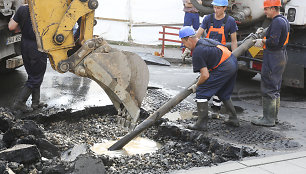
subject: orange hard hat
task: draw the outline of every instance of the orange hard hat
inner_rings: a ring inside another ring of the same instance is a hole
[[[281,0],[264,0],[264,8],[268,7],[279,6],[283,6],[281,4]]]

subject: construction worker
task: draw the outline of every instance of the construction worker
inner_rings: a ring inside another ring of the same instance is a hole
[[[47,56],[45,53],[38,51],[35,34],[32,27],[28,4],[23,6],[19,7],[17,11],[10,21],[8,25],[9,30],[13,31],[17,31],[21,30],[22,37],[21,42],[21,49],[24,66],[28,75],[28,79],[27,79],[26,83],[20,92],[13,106],[14,110],[19,110],[23,112],[31,111],[31,109],[26,106],[26,101],[32,93],[32,103],[31,108],[36,109],[43,106],[40,102],[40,89],[46,69],[47,61]]]
[[[199,39],[203,34],[205,32],[207,33],[205,37],[208,38],[216,40],[220,42],[224,45],[225,45],[230,35],[231,45],[231,49],[232,51],[236,49],[237,47],[237,33],[238,28],[234,18],[226,14],[225,12],[227,8],[228,4],[228,0],[213,0],[212,4],[215,13],[205,16],[196,34],[196,35]]]
[[[290,25],[286,18],[280,14],[281,0],[264,0],[264,11],[267,18],[271,18],[272,22],[267,30],[265,39],[256,39],[255,46],[262,47],[264,44],[263,60],[261,72],[261,89],[262,95],[263,117],[252,121],[253,124],[263,126],[271,127],[275,125],[278,121],[277,117],[280,104],[280,92],[282,79],[282,75],[285,69],[288,57],[287,58],[286,46],[288,42],[289,38]]]
[[[182,26],[191,26],[196,30],[198,30],[200,22],[199,21],[199,13],[198,13],[199,11],[194,7],[190,1],[191,0],[183,0],[183,4],[184,6],[183,11],[185,12],[184,21],[184,25]],[[197,3],[202,4],[202,1],[200,0],[197,1],[199,2]]]
[[[198,119],[195,125],[189,127],[190,129],[199,130],[207,130],[208,114],[208,101],[213,95],[217,95],[221,99],[229,113],[229,118],[224,122],[229,125],[239,127],[239,121],[236,112],[231,100],[231,95],[233,91],[238,69],[237,60],[235,56],[224,46],[220,42],[210,39],[201,39],[197,38],[196,34],[193,28],[187,26],[182,28],[179,32],[179,36],[185,46],[193,52],[192,58],[193,70],[195,72],[200,72],[200,76],[196,84],[192,85],[189,89],[196,93],[196,98],[198,114]]]
[[[196,30],[198,30],[200,24],[199,17],[199,12],[192,4],[190,0],[183,0],[183,4],[184,6],[183,10],[185,13],[184,18],[184,22],[183,26],[191,26]],[[186,56],[187,57],[189,57],[193,54],[189,51],[191,50],[185,49],[186,48],[182,45],[184,44],[181,44],[182,51],[182,55],[181,55],[183,63],[185,63]],[[200,4],[202,4],[202,0],[198,0],[196,1]]]
[[[234,18],[226,14],[225,11],[227,8],[228,4],[228,0],[213,0],[212,4],[215,13],[208,15],[204,18],[202,23],[196,34],[197,37],[199,38],[205,33],[207,38],[213,39],[220,42],[224,45],[225,45],[227,40],[229,40],[229,35],[230,37],[231,43],[231,47],[232,51],[236,49],[237,47],[237,36],[236,32],[238,29],[237,25],[235,22]],[[212,114],[212,118],[219,118],[219,115],[221,107],[221,101],[217,96],[213,96],[212,109],[215,112]]]

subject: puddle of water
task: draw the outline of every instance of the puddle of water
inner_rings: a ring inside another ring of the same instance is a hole
[[[194,112],[191,111],[182,111],[178,112],[168,113],[163,116],[163,118],[167,118],[171,121],[175,121],[180,119],[181,120],[190,119],[194,117],[192,113]]]
[[[122,150],[110,151],[109,152],[108,148],[118,141],[107,141],[103,143],[98,143],[93,145],[90,149],[98,155],[102,155],[103,154],[107,155],[111,157],[118,157],[124,155],[132,155],[139,154],[152,153],[159,149],[161,146],[160,144],[149,139],[140,137],[137,137],[131,141],[125,146],[124,146]]]

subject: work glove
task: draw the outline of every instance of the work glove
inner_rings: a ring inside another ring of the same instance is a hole
[[[192,57],[190,56],[191,52],[188,48],[186,48],[182,55],[181,56],[181,57],[184,63],[185,61],[185,59],[189,57]]]
[[[262,27],[261,27],[257,29],[256,34],[261,34],[263,32],[264,28]]]
[[[254,46],[257,47],[261,47],[259,48],[263,47],[263,44],[262,39],[257,39],[252,41],[255,42]]]
[[[194,84],[188,88],[188,90],[192,90],[193,93],[195,93],[198,86],[195,84]]]

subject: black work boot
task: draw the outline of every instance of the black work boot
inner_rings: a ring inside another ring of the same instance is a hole
[[[33,111],[28,107],[26,106],[26,102],[29,97],[30,96],[32,92],[31,88],[30,88],[26,86],[24,86],[18,96],[16,100],[13,105],[13,109],[16,110],[18,110],[22,112],[28,112]]]
[[[232,101],[230,98],[229,100],[223,101],[224,105],[226,109],[229,113],[229,117],[226,121],[225,119],[225,124],[236,127],[239,127],[240,126],[238,117],[237,116],[236,111],[232,103]]]
[[[40,103],[40,89],[39,87],[37,88],[33,88],[32,91],[32,103],[31,108],[32,106],[33,110],[35,110],[39,108],[41,108],[45,105],[44,103]]]
[[[275,124],[279,124],[279,120],[277,114],[278,116],[278,113],[280,105],[280,97],[276,98],[276,106],[275,119]]]
[[[197,102],[198,117],[197,121],[194,125],[190,126],[188,126],[189,129],[196,130],[205,131],[207,130],[208,114],[208,102]]]
[[[259,119],[253,120],[251,122],[256,125],[261,126],[271,127],[275,126],[275,122],[276,108],[276,99],[274,99],[266,97],[262,97],[263,113],[263,117]]]

